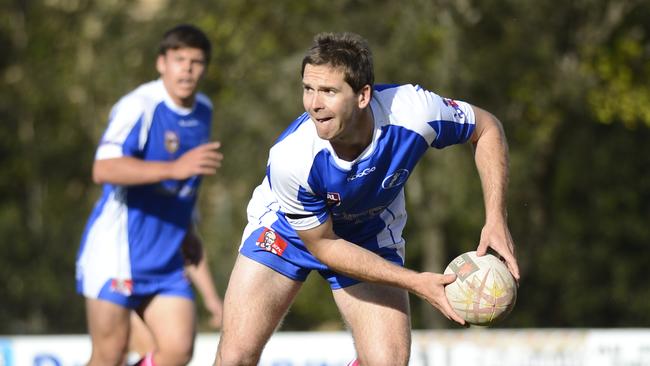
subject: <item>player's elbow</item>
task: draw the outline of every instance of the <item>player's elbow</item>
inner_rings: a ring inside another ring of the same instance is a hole
[[[107,182],[106,175],[106,168],[104,163],[100,161],[96,161],[93,165],[92,172],[92,179],[95,184],[103,184]]]

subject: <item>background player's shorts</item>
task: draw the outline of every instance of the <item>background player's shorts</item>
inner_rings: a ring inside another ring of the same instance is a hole
[[[108,301],[130,309],[138,309],[142,304],[156,295],[182,297],[194,300],[194,293],[190,282],[183,271],[178,271],[166,276],[153,279],[122,280],[110,279],[105,282],[96,298]]]
[[[311,271],[316,270],[329,282],[332,290],[343,288],[362,282],[360,281],[332,271],[325,265],[319,261],[305,248],[304,244],[296,245],[284,238],[277,232],[265,227],[258,227],[251,231],[250,225],[245,231],[239,251],[243,255],[276,271],[294,280],[304,282]],[[400,266],[404,265],[400,252],[403,247],[398,248],[392,247],[384,247],[372,251],[387,260]]]

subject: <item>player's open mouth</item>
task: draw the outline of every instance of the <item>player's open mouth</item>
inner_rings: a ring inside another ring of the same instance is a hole
[[[178,79],[178,84],[184,86],[193,86],[195,83],[196,82],[192,79]]]
[[[324,123],[329,121],[333,118],[331,117],[328,117],[324,118],[316,118],[316,121],[320,123]]]

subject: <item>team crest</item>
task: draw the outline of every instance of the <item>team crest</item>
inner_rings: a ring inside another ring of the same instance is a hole
[[[114,279],[116,278],[112,279],[111,278],[110,289],[113,292],[117,292],[121,294],[126,296],[130,296],[132,294],[133,290],[133,281],[130,279]]]
[[[176,152],[178,150],[179,146],[179,138],[177,134],[173,131],[165,131],[165,150],[172,154]]]
[[[262,249],[277,255],[281,256],[286,248],[287,244],[282,237],[281,237],[274,231],[266,227],[256,241],[256,245]]]

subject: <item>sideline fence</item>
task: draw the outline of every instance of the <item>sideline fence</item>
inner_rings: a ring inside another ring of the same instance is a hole
[[[463,330],[427,331],[414,331],[410,366],[628,366],[650,366],[650,329],[533,329],[511,330],[472,328]],[[344,366],[355,357],[351,336],[344,332],[278,332],[272,337],[263,354],[260,366]],[[53,335],[49,336],[0,336],[0,366],[83,366],[90,355],[90,341],[87,335]],[[197,338],[194,357],[190,365],[212,365],[219,334],[200,333]]]

